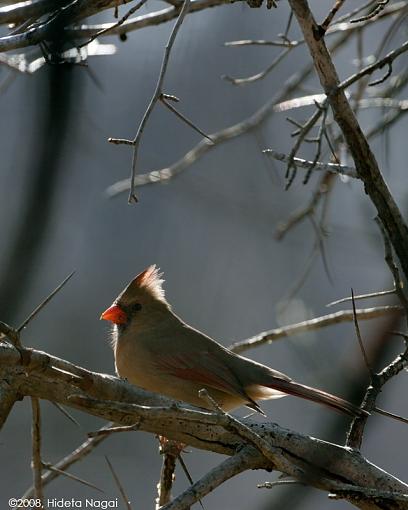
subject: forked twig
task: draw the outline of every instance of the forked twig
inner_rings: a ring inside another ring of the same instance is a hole
[[[135,193],[135,185],[136,169],[138,158],[138,154],[140,142],[144,129],[157,102],[158,102],[163,91],[162,88],[169,61],[170,54],[178,32],[190,6],[190,0],[184,0],[183,6],[171,32],[169,39],[166,45],[159,75],[155,89],[148,106],[139,125],[137,132],[133,140],[126,140],[113,138],[109,138],[108,141],[115,144],[125,144],[133,146],[132,167],[130,182],[130,188],[128,202],[137,202],[137,197]]]

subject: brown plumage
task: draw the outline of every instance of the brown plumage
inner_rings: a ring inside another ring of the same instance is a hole
[[[161,276],[156,266],[150,266],[136,277],[115,300],[112,306],[102,314],[101,318],[114,322],[113,341],[116,370],[119,376],[140,387],[201,407],[207,407],[205,402],[197,395],[200,389],[205,388],[224,410],[228,411],[244,405],[264,414],[256,401],[293,395],[322,404],[353,416],[367,414],[363,410],[341,398],[320,390],[297,383],[284,374],[232,352],[202,333],[189,326],[173,313],[163,291]]]

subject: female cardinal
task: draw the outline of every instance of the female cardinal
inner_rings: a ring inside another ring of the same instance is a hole
[[[263,414],[262,410],[255,401],[282,397],[287,394],[296,396],[322,404],[353,416],[365,414],[363,410],[340,398],[323,391],[297,383],[286,375],[261,364],[234,353],[199,331],[193,329],[172,312],[170,305],[165,299],[161,276],[156,266],[152,265],[135,277],[109,308],[100,317],[114,323],[113,342],[116,370],[119,376],[147,390],[160,393],[197,406],[208,408],[208,404],[199,396],[199,390],[205,388],[213,398],[224,410],[229,411],[244,405]]]

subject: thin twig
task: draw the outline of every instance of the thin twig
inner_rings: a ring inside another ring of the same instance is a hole
[[[402,417],[376,407],[376,400],[381,391],[382,387],[392,378],[402,371],[408,364],[408,343],[405,351],[400,354],[379,373],[376,373],[370,368],[370,383],[366,391],[361,408],[369,412],[373,411],[400,421],[406,421]],[[398,269],[393,259],[391,244],[386,231],[380,219],[376,217],[376,221],[379,226],[383,236],[385,253],[385,259],[394,278],[395,290],[400,299],[402,305],[402,309],[407,313],[407,307],[408,301],[402,288]],[[355,448],[360,448],[362,443],[367,417],[363,416],[354,419],[351,425],[347,435],[346,445]]]
[[[373,18],[385,8],[385,7],[389,2],[389,0],[379,0],[377,3],[375,8],[366,15],[359,18],[350,20],[350,23],[360,23],[369,20]]]
[[[41,417],[39,399],[34,397],[31,398],[32,412],[32,468],[33,474],[34,496],[37,499],[41,502],[42,507],[44,507],[44,499],[42,479],[41,441]]]
[[[395,262],[393,257],[391,243],[386,230],[382,222],[378,216],[375,220],[380,229],[383,238],[384,246],[384,257],[394,279],[395,292],[399,299],[406,313],[408,313],[408,299],[404,291],[400,275],[399,270]],[[408,322],[408,315],[407,320]]]
[[[396,293],[395,288],[392,289],[383,291],[380,291],[354,296],[355,301],[359,300],[368,299],[385,296],[387,295],[391,295]],[[352,295],[344,298],[331,302],[326,305],[326,307],[330,307],[347,302],[352,300],[353,299]]]
[[[346,0],[336,0],[333,6],[326,17],[324,21],[320,24],[320,28],[322,32],[322,35],[324,35],[328,29],[334,17],[341,8],[345,1]]]
[[[360,348],[361,351],[364,359],[365,364],[369,372],[371,379],[374,372],[372,367],[368,359],[361,335],[360,329],[359,327],[357,315],[353,289],[351,289],[351,293],[353,313],[353,318],[356,334]]]
[[[272,149],[266,149],[261,151],[268,156],[276,160],[288,163],[292,160],[292,164],[298,168],[302,168],[309,171],[315,169],[321,171],[326,171],[331,172],[336,174],[345,175],[354,179],[358,179],[358,177],[355,168],[349,166],[332,163],[325,163],[318,161],[310,161],[295,157],[291,160],[289,155],[284,154],[276,151]]]
[[[94,438],[103,436],[107,436],[116,433],[120,433],[125,432],[134,431],[138,430],[139,425],[140,424],[136,423],[135,424],[127,426],[122,426],[103,428],[97,431],[91,432],[87,434],[89,438]]]
[[[21,332],[36,315],[48,304],[51,300],[64,286],[71,278],[75,273],[75,271],[73,271],[38,305],[23,322],[17,329],[17,332]]]
[[[80,424],[64,407],[56,402],[51,402],[60,412],[74,424],[80,428],[82,428]]]
[[[274,41],[262,40],[251,40],[248,39],[244,40],[228,41],[224,43],[224,46],[228,47],[251,46],[264,46],[283,47],[296,46],[302,43],[299,41],[294,41],[278,40]]]
[[[169,98],[167,94],[161,94],[159,98],[163,105],[164,105],[173,113],[184,122],[189,126],[211,142],[213,142],[210,136],[205,133],[196,125],[189,119],[181,113],[170,103],[165,99]]]
[[[254,75],[248,77],[242,78],[234,78],[227,75],[223,75],[222,78],[231,83],[238,86],[256,82],[264,78],[273,70],[277,67],[277,66],[288,54],[296,45],[289,45],[287,43],[285,48],[282,52],[278,54],[269,66],[264,70]]]
[[[162,93],[162,87],[167,69],[169,60],[170,54],[178,32],[190,6],[190,0],[184,0],[183,6],[172,30],[165,48],[161,67],[155,89],[148,106],[139,125],[135,138],[131,141],[127,141],[133,146],[132,167],[130,182],[131,182],[128,200],[128,203],[137,202],[137,197],[135,193],[135,187],[136,167],[138,159],[138,153],[140,142],[144,129],[151,114]],[[108,141],[112,143],[123,143],[116,139],[110,138]]]
[[[338,84],[337,89],[340,90],[344,90],[363,77],[372,74],[375,70],[383,68],[386,65],[392,64],[393,61],[405,52],[408,51],[408,41],[405,41],[401,46],[391,51],[383,58],[378,60],[374,63],[370,65],[365,67],[356,73],[350,76],[340,83]]]
[[[369,87],[372,87],[381,84],[387,80],[391,75],[393,70],[391,62],[387,62],[388,69],[384,76],[380,78],[369,83],[368,84]]]
[[[205,388],[199,390],[199,395],[218,415],[221,420],[221,422],[225,429],[238,435],[242,438],[246,440],[268,459],[273,465],[276,459],[277,449],[272,447],[259,435],[233,416],[223,410]]]
[[[278,479],[278,480],[271,482],[265,482],[261,484],[257,484],[257,488],[261,488],[272,489],[277,486],[288,485],[300,485],[298,484],[304,485],[304,482],[298,481],[300,480],[290,479]]]
[[[130,9],[118,22],[112,24],[107,27],[100,30],[94,34],[85,42],[78,46],[79,49],[89,44],[97,38],[110,33],[116,29],[124,24],[127,19],[144,5],[148,0],[140,0],[137,4]]]
[[[102,436],[95,437],[88,439],[68,455],[55,464],[54,465],[55,470],[50,470],[42,475],[42,481],[43,487],[47,485],[61,474],[60,471],[64,471],[77,462],[81,460],[91,453],[107,436],[100,435]],[[31,499],[34,495],[34,487],[29,487],[21,498],[23,499]]]
[[[186,153],[180,160],[165,168],[137,176],[135,180],[135,185],[142,186],[161,182],[165,182],[173,178],[186,169],[208,152],[212,150],[218,145],[252,131],[261,126],[275,112],[285,111],[288,108],[302,107],[304,104],[301,100],[298,104],[291,99],[288,103],[287,98],[291,96],[304,82],[312,73],[314,69],[313,64],[309,63],[299,72],[295,73],[288,78],[283,85],[281,91],[262,106],[250,116],[242,121],[227,127],[209,135],[214,142],[211,144],[205,139],[201,140],[198,144]],[[129,190],[131,186],[131,179],[128,178],[117,182],[110,186],[107,190],[108,196],[112,197]],[[333,54],[348,41],[348,33],[340,35],[342,36],[330,46],[330,50]],[[315,100],[321,102],[327,97],[324,94],[310,96],[308,104],[313,104]],[[122,139],[119,143],[126,143],[132,146],[132,141]]]
[[[310,215],[314,213],[317,208],[324,197],[327,197],[333,189],[335,182],[335,174],[326,170],[320,179],[308,203],[293,212],[286,221],[280,221],[277,226],[275,233],[275,238],[278,240],[282,240],[287,233],[294,227]]]
[[[379,414],[395,419],[395,420],[400,421],[406,424],[408,424],[408,419],[394,413],[380,409],[377,407],[376,406],[375,411],[378,415]]]
[[[108,465],[112,475],[121,495],[124,503],[127,510],[132,510],[132,509],[128,496],[127,496],[122,484],[121,484],[120,480],[115,471],[108,457],[105,454],[105,459]]]
[[[234,455],[226,459],[218,466],[211,470],[198,481],[167,505],[161,508],[161,510],[174,510],[187,509],[202,498],[229,479],[254,466],[253,461],[253,449],[249,447],[244,447]]]
[[[325,105],[325,100],[315,111],[309,118],[301,127],[297,134],[297,138],[295,143],[289,155],[287,167],[285,177],[287,179],[287,183],[285,187],[287,189],[290,187],[294,180],[296,175],[296,165],[294,159],[302,143],[309,132],[315,125],[323,113]]]
[[[59,469],[54,466],[54,465],[50,463],[42,462],[42,465],[44,469],[49,470],[77,482],[94,489],[102,493],[106,492],[93,484],[64,470]]]
[[[253,337],[240,341],[234,343],[229,346],[229,349],[237,353],[262,345],[271,343],[277,340],[290,336],[322,328],[330,325],[353,321],[353,310],[343,310],[334,313],[301,322],[284,327],[278,328],[263,332]],[[357,309],[356,313],[358,320],[366,320],[373,319],[394,313],[399,314],[403,313],[403,308],[396,306],[385,306],[381,307],[361,309]]]

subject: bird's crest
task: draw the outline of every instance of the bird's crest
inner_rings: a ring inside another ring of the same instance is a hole
[[[130,286],[133,290],[136,288],[144,289],[145,291],[149,293],[155,298],[161,301],[165,301],[165,295],[164,290],[162,286],[164,280],[161,278],[163,274],[155,265],[151,265],[137,276],[132,282]]]

